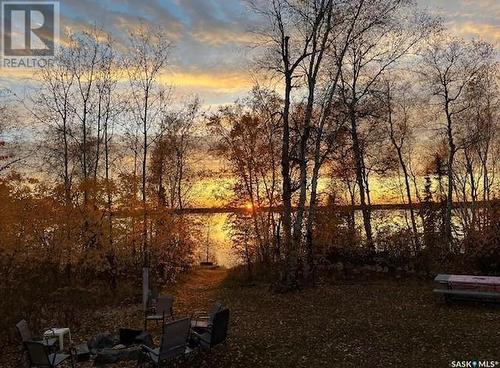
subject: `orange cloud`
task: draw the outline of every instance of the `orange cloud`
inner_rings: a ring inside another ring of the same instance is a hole
[[[451,26],[451,31],[456,33],[462,36],[466,36],[470,37],[479,38],[486,40],[492,43],[496,46],[500,46],[500,27],[496,25],[490,24],[485,24],[470,22],[460,23],[461,24],[456,23]]]
[[[201,29],[193,32],[193,37],[199,41],[203,43],[215,46],[221,46],[225,44],[232,44],[230,43],[241,45],[245,44],[248,45],[255,44],[259,38],[256,35],[249,32],[240,32],[230,31],[226,29],[221,29],[211,30]]]
[[[192,89],[207,89],[216,90],[219,92],[231,92],[248,89],[252,86],[252,82],[248,75],[243,73],[233,71],[223,72],[218,72],[188,71],[180,71],[162,75],[161,80],[166,84],[170,84],[176,87],[182,87]]]
[[[249,89],[252,85],[252,81],[246,73],[234,71],[220,72],[180,70],[179,71],[167,72],[160,75],[159,82],[163,84],[181,88],[207,90],[208,89],[218,92],[232,92]],[[10,79],[14,82],[20,82],[24,79],[29,79],[33,81],[39,80],[40,75],[39,71],[35,69],[13,68],[2,68],[2,79]],[[125,83],[126,80],[126,73],[117,71],[118,78]]]
[[[20,80],[18,81],[25,79],[34,79],[37,74],[37,70],[30,69],[26,68],[19,68],[3,67],[1,70],[1,78],[3,79]]]

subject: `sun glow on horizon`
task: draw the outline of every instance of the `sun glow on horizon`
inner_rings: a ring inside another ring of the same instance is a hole
[[[254,209],[255,208],[257,207],[255,206],[250,202],[247,202],[244,207],[245,207],[246,210],[250,211]]]

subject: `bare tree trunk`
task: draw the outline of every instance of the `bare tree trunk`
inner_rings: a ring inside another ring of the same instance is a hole
[[[453,198],[454,181],[453,174],[453,167],[454,159],[456,151],[456,147],[454,141],[453,131],[452,116],[449,109],[449,100],[446,90],[445,92],[445,110],[447,121],[447,133],[448,147],[447,178],[448,183],[446,203],[444,226],[445,236],[449,246],[451,247],[453,239],[452,228],[452,220]]]
[[[282,138],[281,161],[281,167],[283,183],[282,184],[282,199],[283,205],[282,218],[284,237],[284,246],[285,252],[284,267],[282,276],[282,280],[285,284],[296,285],[297,272],[298,254],[292,239],[292,211],[291,198],[292,194],[291,189],[290,164],[289,149],[290,151],[290,129],[289,120],[291,100],[292,80],[292,71],[290,71],[289,58],[289,37],[284,37],[283,48],[283,60],[285,67],[285,92],[283,116],[283,129]]]
[[[306,230],[306,246],[308,257],[308,263],[311,271],[313,286],[315,282],[314,250],[313,243],[313,228],[315,220],[317,203],[317,190],[319,174],[321,167],[328,152],[324,155],[321,154],[321,148],[323,141],[323,135],[325,132],[325,125],[330,116],[331,110],[341,71],[341,66],[350,43],[352,34],[365,0],[359,2],[356,13],[351,22],[350,27],[345,39],[344,44],[337,61],[337,70],[330,86],[323,105],[323,110],[321,113],[315,145],[314,156],[314,165],[311,182],[311,189],[308,218]]]
[[[366,198],[365,179],[363,173],[364,168],[363,159],[361,151],[362,149],[359,140],[355,112],[354,108],[351,105],[350,109],[351,135],[353,143],[353,150],[356,169],[356,178],[359,189],[360,201],[360,205],[362,213],[365,232],[369,248],[374,246],[373,241],[371,218],[371,212],[369,206],[366,202]]]
[[[466,171],[469,177],[470,185],[470,202],[471,220],[470,224],[469,229],[467,229],[469,233],[474,233],[476,229],[477,213],[477,199],[478,201],[476,181],[474,174],[474,168],[472,160],[470,156],[469,150],[467,147],[464,151],[464,155],[466,162]],[[464,196],[464,202],[466,199]]]
[[[129,79],[132,95],[132,101],[137,125],[141,127],[142,143],[141,198],[143,215],[142,220],[143,280],[143,306],[146,308],[149,285],[150,250],[148,234],[147,178],[148,147],[155,140],[149,137],[150,130],[163,107],[163,91],[157,91],[155,88],[158,76],[167,65],[171,45],[166,34],[162,29],[145,26],[132,34],[130,40],[132,44],[131,50],[126,60],[126,69]]]
[[[110,279],[111,287],[114,291],[117,286],[117,267],[116,256],[114,248],[113,229],[113,198],[111,190],[110,175],[110,143],[111,139],[110,134],[110,128],[109,123],[110,119],[111,97],[111,87],[107,89],[107,97],[104,121],[104,131],[103,135],[104,143],[104,160],[105,172],[106,194],[106,199],[108,222],[108,253],[107,257],[110,268]]]
[[[411,220],[412,228],[415,239],[416,250],[418,251],[420,248],[418,234],[418,230],[416,222],[416,218],[413,204],[413,200],[412,196],[408,170],[405,163],[400,149],[398,151],[398,156],[402,170],[403,170],[405,184],[406,194],[410,212],[410,216]]]
[[[68,135],[68,131],[67,110],[68,106],[67,95],[64,102],[63,125],[63,145],[64,145],[63,149],[64,171],[64,180],[65,202],[66,206],[69,206],[71,202],[71,181],[69,171],[69,156]]]
[[[292,241],[295,248],[299,249],[302,244],[302,235],[307,195],[307,181],[308,171],[307,162],[308,148],[311,132],[311,125],[316,94],[317,79],[322,66],[323,56],[327,48],[327,43],[330,37],[333,6],[332,0],[322,0],[311,15],[312,27],[310,37],[310,44],[311,48],[307,67],[306,71],[308,92],[307,101],[300,137],[298,158],[300,175],[299,188],[300,188],[299,197],[293,230],[293,237]],[[310,260],[310,266],[313,262],[312,253],[308,251]],[[312,247],[308,250],[312,251]]]
[[[148,143],[148,128],[147,124],[148,120],[148,115],[149,89],[145,88],[144,103],[143,119],[142,123],[143,127],[143,146],[142,169],[142,180],[141,195],[143,214],[143,226],[142,243],[144,255],[144,260],[143,267],[148,268],[150,267],[150,256],[148,246],[148,232],[147,223],[148,219],[147,210],[147,189],[146,185],[147,165]]]
[[[418,231],[416,221],[415,212],[413,206],[413,201],[410,182],[409,173],[403,154],[404,135],[408,132],[403,132],[399,145],[396,139],[394,127],[393,117],[392,98],[390,85],[388,82],[387,87],[387,104],[388,112],[389,134],[390,140],[396,151],[398,156],[399,164],[403,172],[407,200],[409,208],[411,223],[415,244],[415,250],[418,251],[420,250]],[[407,119],[405,109],[403,119]],[[406,129],[407,129],[406,123],[405,125]]]

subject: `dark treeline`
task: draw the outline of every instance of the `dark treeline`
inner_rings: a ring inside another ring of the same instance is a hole
[[[493,46],[480,40],[469,41],[452,37],[441,27],[441,21],[418,9],[409,1],[392,0],[376,1],[289,1],[273,0],[264,6],[256,1],[252,8],[265,19],[265,24],[258,32],[262,48],[258,64],[274,88],[258,86],[245,98],[213,115],[210,124],[214,134],[220,137],[216,150],[230,162],[236,181],[233,188],[235,205],[250,205],[250,215],[234,216],[234,243],[246,263],[251,278],[253,265],[264,266],[287,290],[305,282],[314,282],[316,266],[333,261],[339,247],[349,246],[346,252],[368,254],[379,260],[382,253],[392,248],[408,263],[412,259],[428,259],[437,264],[456,255],[478,256],[482,252],[489,255],[490,272],[497,272],[498,236],[496,163],[494,158],[498,155],[498,67]],[[397,234],[386,234],[373,228],[374,195],[381,180],[391,181],[387,188],[407,209],[406,223]],[[259,209],[278,206],[283,209],[279,214],[259,211]],[[359,222],[354,212],[358,207],[362,215]],[[453,206],[461,201],[469,206]]]
[[[248,213],[251,209],[250,205],[243,207],[229,207],[225,206],[221,207],[189,207],[181,209],[171,209],[167,208],[161,212],[167,212],[179,214],[221,214],[244,213]],[[379,210],[386,211],[409,210],[411,209],[430,208],[438,209],[442,205],[438,202],[432,202],[428,203],[422,202],[419,202],[410,204],[402,203],[371,204],[370,208],[373,212]],[[357,211],[361,210],[361,205],[355,205],[353,206],[330,203],[328,206],[320,205],[316,208],[322,209],[321,208],[329,207],[339,211],[346,210]],[[283,211],[282,205],[277,207],[265,207],[257,208],[257,212],[275,212],[279,213]],[[451,205],[456,209],[461,208],[469,208],[473,206],[472,202],[455,202]],[[491,201],[485,202],[481,201],[474,204],[479,208],[491,207],[497,205]],[[115,215],[119,217],[122,216],[127,217],[131,214],[121,214],[119,213]],[[292,206],[292,211],[296,211],[297,207]]]

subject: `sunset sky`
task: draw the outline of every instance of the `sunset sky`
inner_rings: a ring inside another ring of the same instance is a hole
[[[247,8],[244,0],[88,0],[64,0],[60,2],[61,14],[61,31],[68,29],[79,29],[89,24],[96,24],[112,34],[118,42],[128,37],[129,32],[136,28],[141,20],[162,25],[167,29],[175,46],[167,81],[175,86],[178,95],[198,94],[205,105],[214,105],[229,103],[249,89],[253,81],[248,72],[251,66],[253,37],[251,31],[257,26],[257,20]],[[455,34],[467,37],[481,37],[497,45],[500,45],[500,2],[495,0],[417,0],[420,6],[427,7],[434,13],[443,17],[447,26]],[[27,82],[31,72],[16,70],[2,70],[4,83],[18,88]]]
[[[125,42],[131,32],[143,22],[160,25],[166,28],[171,39],[175,45],[169,67],[162,78],[162,82],[173,86],[178,99],[195,94],[199,96],[205,108],[214,110],[218,105],[230,103],[247,92],[253,84],[252,76],[253,48],[255,38],[252,32],[258,25],[258,18],[247,9],[246,0],[63,0],[60,2],[61,20],[61,33],[70,30],[77,30],[95,24],[111,34],[119,45]],[[417,0],[418,4],[433,13],[442,17],[448,29],[455,35],[470,38],[483,38],[498,47],[500,43],[500,0]],[[0,86],[6,86],[21,94],[24,87],[36,85],[36,75],[30,70],[0,69]],[[215,204],[216,190],[223,190],[221,184],[212,180],[197,182],[194,196],[202,199],[197,205],[206,205]],[[383,193],[384,183],[378,183],[377,188]]]

